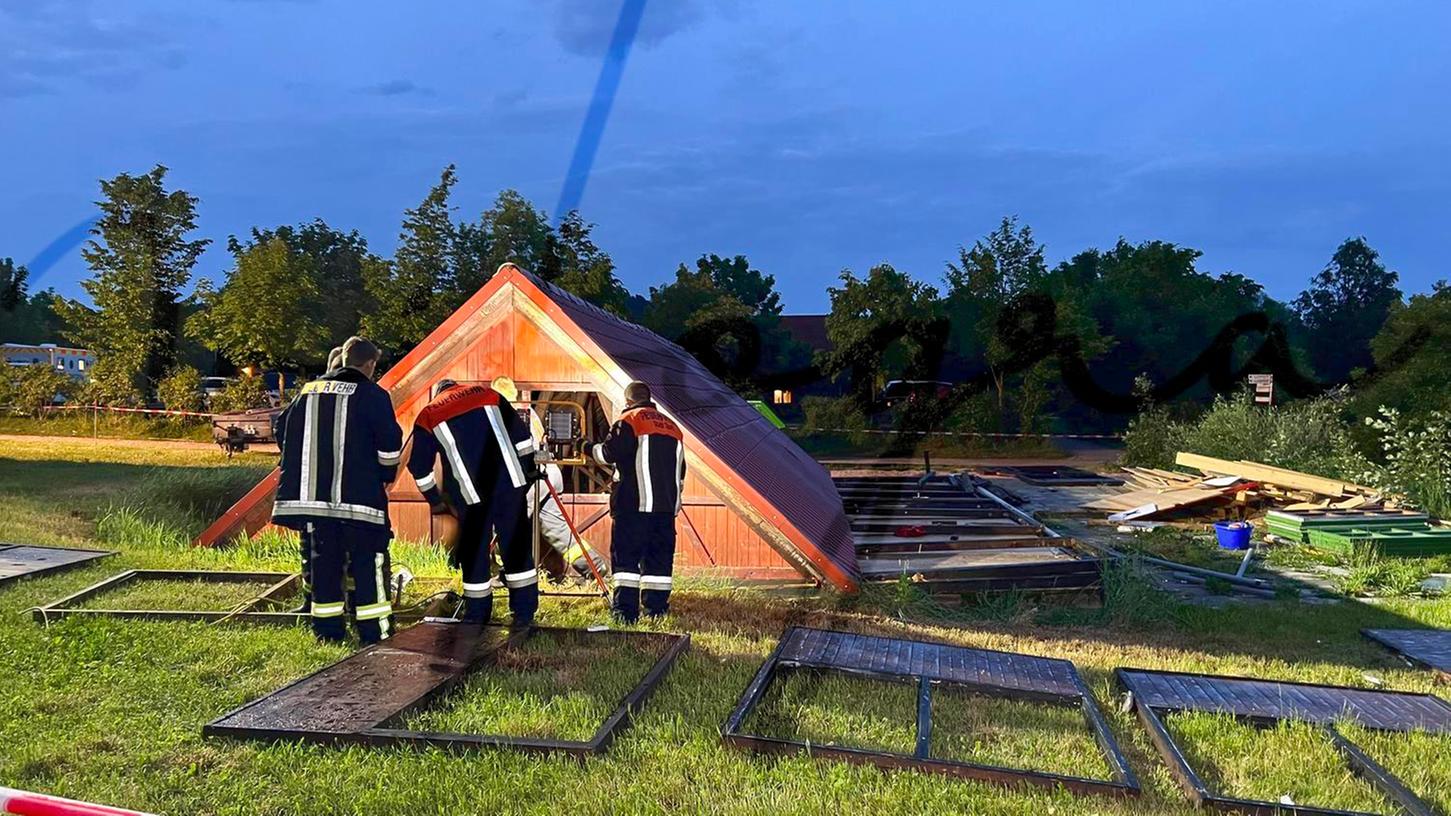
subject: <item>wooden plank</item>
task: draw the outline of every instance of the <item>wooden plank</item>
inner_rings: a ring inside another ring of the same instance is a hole
[[[1287,488],[1310,491],[1322,495],[1337,497],[1343,496],[1348,490],[1345,482],[1252,462],[1232,461],[1186,452],[1177,452],[1174,463],[1182,466],[1193,467],[1207,473],[1238,476],[1247,480],[1264,482]]]

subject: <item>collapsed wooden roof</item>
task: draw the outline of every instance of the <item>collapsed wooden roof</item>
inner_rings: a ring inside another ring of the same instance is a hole
[[[426,398],[440,361],[468,346],[470,329],[482,325],[485,308],[504,288],[512,288],[511,306],[574,359],[601,393],[617,404],[623,404],[623,388],[634,379],[649,384],[660,409],[680,423],[685,436],[689,466],[778,553],[805,575],[846,591],[855,590],[859,575],[850,526],[828,472],[681,347],[644,328],[613,315],[508,263],[483,287],[380,379],[400,417],[409,418]],[[208,546],[259,530],[266,525],[276,484],[275,471],[204,532],[197,543]]]

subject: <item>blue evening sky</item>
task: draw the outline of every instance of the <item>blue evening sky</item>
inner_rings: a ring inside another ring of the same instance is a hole
[[[1157,238],[1203,249],[1202,269],[1249,274],[1282,299],[1293,296],[1346,236],[1364,234],[1413,291],[1447,276],[1447,225],[1451,223],[1451,47],[1451,2],[1396,2],[909,2],[649,0],[581,206],[629,287],[641,292],[702,252],[742,253],[778,279],[789,312],[824,310],[837,271],[886,261],[934,283],[950,256],[1011,213],[1032,226],[1054,262],[1090,246]],[[391,253],[403,209],[417,203],[446,163],[458,164],[460,213],[475,218],[502,187],[514,187],[552,213],[619,8],[619,0],[509,0],[482,2],[0,0],[0,254],[25,263],[92,213],[98,178],[166,163],[171,182],[200,196],[200,231],[219,243],[199,264],[199,274],[219,278],[229,260],[220,245],[228,234],[321,216],[335,227],[359,229],[378,252]],[[37,282],[73,295],[86,269],[73,248]]]

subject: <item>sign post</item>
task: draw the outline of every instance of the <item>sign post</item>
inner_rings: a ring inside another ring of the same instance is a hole
[[[1260,374],[1249,374],[1247,379],[1254,391],[1254,404],[1272,405],[1274,388],[1273,381],[1273,374],[1267,373]]]

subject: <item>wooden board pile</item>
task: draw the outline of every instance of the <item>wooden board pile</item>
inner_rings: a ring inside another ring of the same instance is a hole
[[[1110,521],[1203,514],[1213,510],[1226,511],[1238,507],[1243,513],[1267,505],[1289,510],[1381,508],[1386,504],[1375,491],[1347,482],[1249,461],[1231,461],[1184,452],[1176,454],[1176,465],[1199,470],[1202,475],[1151,468],[1124,468],[1135,489],[1086,504],[1086,508],[1110,512]]]

